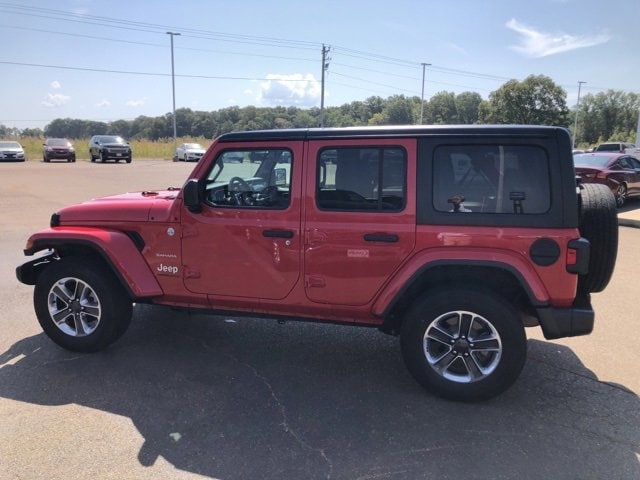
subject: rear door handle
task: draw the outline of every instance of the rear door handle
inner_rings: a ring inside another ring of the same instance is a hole
[[[262,234],[264,237],[271,238],[284,238],[289,239],[293,238],[294,234],[294,232],[290,230],[263,230]]]
[[[399,241],[399,237],[395,234],[377,233],[369,233],[364,235],[364,240],[370,242],[395,243]]]

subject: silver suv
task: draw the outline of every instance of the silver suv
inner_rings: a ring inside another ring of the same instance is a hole
[[[124,160],[129,164],[132,160],[132,151],[130,145],[121,136],[107,135],[94,135],[89,142],[89,153],[91,162],[94,162],[99,159],[103,162],[112,159],[117,162],[120,160]]]

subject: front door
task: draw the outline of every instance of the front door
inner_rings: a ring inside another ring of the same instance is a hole
[[[183,210],[182,250],[184,282],[187,289],[193,292],[209,294],[211,298],[248,297],[254,299],[283,299],[292,289],[300,277],[302,160],[303,141],[290,142],[270,142],[264,145],[252,144],[249,150],[246,145],[222,144],[215,154],[216,160],[200,180],[204,196],[202,210],[196,213]]]
[[[368,140],[364,146],[362,140],[317,140],[309,143],[305,196],[305,244],[304,251],[306,296],[313,302],[343,305],[364,305],[370,302],[415,247],[415,203],[414,188],[408,188],[408,180],[415,182],[416,139],[411,139]]]

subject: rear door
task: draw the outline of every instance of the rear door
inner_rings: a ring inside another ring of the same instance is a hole
[[[416,139],[341,140],[313,140],[309,142],[305,195],[305,235],[304,256],[306,296],[313,302],[343,305],[364,305],[372,301],[377,293],[412,251],[415,241],[415,185],[408,187],[408,181],[415,182]]]
[[[630,156],[626,158],[626,164],[629,168],[628,193],[631,195],[636,195],[640,194],[640,162],[634,157]]]

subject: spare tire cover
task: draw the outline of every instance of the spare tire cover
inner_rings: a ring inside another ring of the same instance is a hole
[[[588,274],[580,276],[578,286],[579,290],[585,293],[600,292],[608,285],[613,272],[617,256],[618,234],[617,209],[614,195],[607,186],[600,184],[580,184],[580,207],[579,228],[581,235],[591,243]]]

